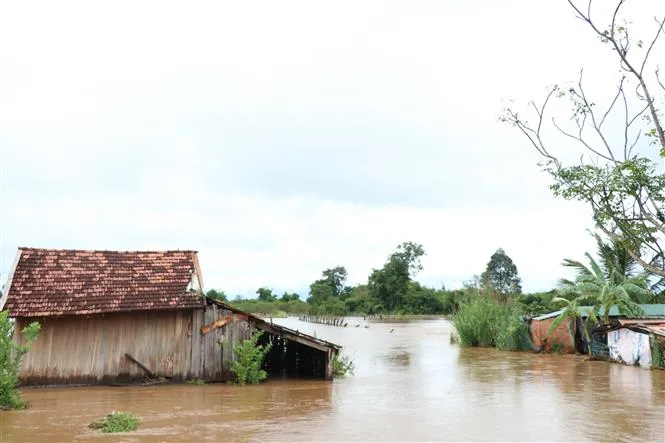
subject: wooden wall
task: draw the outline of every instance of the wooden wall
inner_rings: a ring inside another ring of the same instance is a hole
[[[16,339],[20,342],[20,330],[33,320],[39,321],[42,326],[40,334],[29,353],[24,357],[20,375],[23,383],[29,385],[107,383],[143,379],[146,372],[124,355],[129,354],[149,369],[155,376],[181,380],[199,378],[209,381],[224,381],[234,378],[229,368],[233,359],[232,344],[250,336],[250,326],[246,318],[233,317],[233,321],[204,335],[200,328],[234,313],[210,305],[207,309],[156,312],[150,311],[81,316],[37,318],[18,318],[16,324]]]

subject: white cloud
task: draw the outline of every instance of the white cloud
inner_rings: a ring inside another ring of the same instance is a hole
[[[195,248],[200,251],[206,285],[247,294],[262,285],[294,290],[305,288],[326,266],[346,265],[354,284],[364,281],[372,267],[379,267],[399,242],[421,241],[428,252],[422,282],[454,286],[483,269],[493,250],[502,246],[517,264],[527,289],[548,289],[561,274],[560,262],[565,256],[578,257],[591,246],[585,230],[591,223],[583,207],[551,198],[535,155],[519,134],[496,121],[506,99],[521,103],[540,94],[548,84],[575,79],[581,65],[586,67],[594,93],[614,84],[611,57],[572,14],[565,3],[516,0],[500,2],[472,1],[256,2],[115,2],[109,6],[88,2],[11,2],[0,16],[0,148],[6,155],[6,189],[0,197],[6,236],[0,272],[4,276],[17,246],[136,249]],[[651,13],[661,4],[633,9]]]

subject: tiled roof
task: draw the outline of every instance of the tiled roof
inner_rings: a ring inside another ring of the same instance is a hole
[[[18,262],[12,278],[5,306],[12,317],[31,316],[78,315],[140,310],[155,310],[196,308],[205,306],[205,299],[199,294],[187,288],[197,268],[196,251],[162,251],[158,252],[61,250],[21,248]]]

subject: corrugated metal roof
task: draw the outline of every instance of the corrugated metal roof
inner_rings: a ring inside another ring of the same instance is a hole
[[[665,318],[665,304],[641,304],[639,305],[646,313],[646,318]],[[543,320],[558,316],[562,311],[560,310],[535,317],[531,320],[537,320],[535,321]],[[617,306],[613,306],[609,312],[609,316],[614,317],[620,316]],[[582,316],[586,318],[588,309],[593,309],[593,306],[582,306],[578,308],[582,311]],[[601,306],[600,315],[604,315],[604,310]]]
[[[661,317],[665,318],[665,304],[642,304],[638,305],[645,311],[647,317]],[[617,306],[610,307],[609,316],[612,317],[616,317],[620,316],[620,314]],[[601,307],[599,311],[599,315],[604,315],[604,309]],[[583,306],[579,308],[592,309],[594,306]],[[584,313],[583,316],[587,316]]]
[[[547,319],[551,318],[556,317],[562,313],[564,311],[560,310],[558,311],[557,311],[541,315],[533,318],[532,320],[534,320],[538,321]]]

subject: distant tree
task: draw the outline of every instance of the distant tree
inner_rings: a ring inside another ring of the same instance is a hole
[[[374,269],[368,279],[368,289],[373,299],[386,310],[391,312],[402,306],[409,290],[409,286],[414,276],[422,270],[421,258],[426,254],[422,245],[411,242],[405,242],[398,246],[397,251],[390,256],[382,269]]]
[[[288,302],[291,301],[295,301],[300,300],[300,295],[296,293],[293,293],[289,294],[288,292],[284,292],[280,299],[282,301]]]
[[[273,294],[273,293],[272,289],[264,288],[266,287],[260,287],[256,292],[258,295],[258,300],[268,302],[276,301],[277,300],[277,296]]]
[[[211,289],[206,292],[206,296],[209,298],[216,300],[223,301],[228,301],[227,297],[224,291],[218,291],[214,289]]]
[[[520,294],[522,290],[521,287],[521,279],[519,278],[517,268],[510,257],[505,254],[504,250],[500,248],[492,255],[487,265],[486,269],[481,276],[480,280],[482,288],[489,291],[496,292],[502,295],[515,294]]]
[[[347,274],[346,268],[342,266],[338,266],[333,268],[327,269],[322,272],[322,278],[317,280],[310,285],[310,295],[307,302],[313,305],[320,304],[327,300],[332,298],[343,299],[347,297],[351,292],[351,288],[346,286]]]
[[[244,300],[244,297],[242,295],[239,294],[235,295],[235,296],[233,300],[235,302],[240,302]]]

